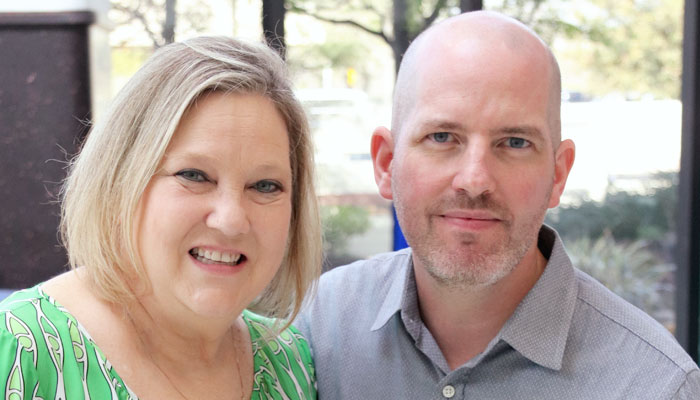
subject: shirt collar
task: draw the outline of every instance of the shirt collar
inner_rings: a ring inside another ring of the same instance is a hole
[[[526,358],[544,367],[557,370],[561,369],[565,347],[577,297],[574,269],[558,234],[550,227],[543,225],[539,233],[538,246],[548,260],[545,270],[534,286],[521,302],[496,337],[504,341]],[[422,323],[419,314],[411,249],[400,250],[397,254],[398,260],[392,282],[383,303],[371,328],[372,332],[382,328],[393,315],[402,310],[402,319],[407,330],[414,340],[418,340]],[[487,346],[486,352],[490,351],[496,343]]]
[[[570,328],[577,297],[577,289],[574,270],[570,260],[556,231],[544,225],[539,233],[538,246],[545,257],[549,254],[547,266],[540,278],[518,306],[501,331],[501,338],[522,355],[542,366],[557,370],[561,369],[564,352]]]
[[[415,313],[418,313],[417,293],[415,287],[415,280],[413,277],[413,272],[412,253],[410,247],[397,252],[395,270],[392,274],[393,281],[378,312],[375,320],[370,329],[373,331],[377,330],[384,326],[393,315],[402,309],[406,299],[411,297],[406,294],[406,288],[413,287],[413,306]]]

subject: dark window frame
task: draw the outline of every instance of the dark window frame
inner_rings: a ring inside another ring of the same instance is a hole
[[[700,32],[698,28],[700,20],[700,8],[696,0],[686,0],[684,18],[683,61],[682,90],[681,98],[683,106],[682,117],[681,162],[680,169],[677,240],[676,303],[676,336],[679,342],[695,361],[698,362],[700,334],[699,324],[700,312],[700,135],[700,75],[698,71],[698,57],[700,53]]]

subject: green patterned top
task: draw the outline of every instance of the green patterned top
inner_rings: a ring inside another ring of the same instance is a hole
[[[86,331],[68,311],[41,290],[41,284],[31,288],[16,292],[0,303],[0,388],[4,388],[4,400],[58,400],[105,399],[134,400],[139,399],[125,384]],[[245,310],[242,316],[249,329],[253,345],[254,369],[254,379],[251,399],[316,399],[315,374],[308,344],[301,334],[292,326],[266,342],[267,333],[273,321]]]

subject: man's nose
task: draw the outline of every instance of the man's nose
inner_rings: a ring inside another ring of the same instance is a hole
[[[456,161],[455,172],[452,182],[452,188],[457,191],[465,192],[469,197],[477,197],[483,194],[492,193],[495,188],[495,184],[493,167],[493,156],[487,143],[480,143],[470,143],[460,156]]]
[[[240,193],[231,191],[219,192],[211,201],[211,208],[209,213],[206,218],[206,223],[208,227],[218,230],[227,237],[232,237],[243,234],[248,233],[250,229],[250,222],[245,200],[244,193]]]

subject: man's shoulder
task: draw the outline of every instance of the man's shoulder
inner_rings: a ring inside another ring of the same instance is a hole
[[[337,267],[325,273],[321,276],[318,296],[337,294],[340,288],[356,293],[361,292],[375,292],[383,288],[387,290],[396,277],[405,272],[405,268],[410,262],[411,253],[409,249],[405,249],[397,251],[379,254],[364,260],[359,260],[347,265]]]
[[[578,287],[576,310],[572,327],[574,332],[586,332],[587,340],[597,341],[617,348],[621,346],[630,351],[618,351],[621,357],[638,357],[640,362],[646,357],[675,366],[685,373],[698,369],[697,365],[680,346],[670,331],[643,311],[621,298],[594,279],[580,270],[576,270],[576,280]]]
[[[409,248],[395,252],[379,254],[371,258],[335,268],[323,274],[318,285],[316,292],[305,305],[295,323],[298,328],[313,342],[313,336],[324,335],[326,331],[335,331],[341,325],[347,330],[355,329],[368,330],[376,318],[391,290],[397,291],[405,279],[406,269],[410,264],[411,254]],[[319,343],[312,343],[315,347]]]

